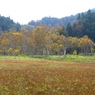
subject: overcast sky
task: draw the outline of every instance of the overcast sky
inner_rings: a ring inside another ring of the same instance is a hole
[[[47,16],[56,17],[60,18],[66,16],[72,15],[77,13],[87,11],[89,9],[95,8],[95,0],[0,0],[0,12],[1,16],[9,17],[10,15],[10,18],[14,20],[16,22],[18,22],[22,24],[27,24],[29,21],[34,20],[39,20],[44,17]]]

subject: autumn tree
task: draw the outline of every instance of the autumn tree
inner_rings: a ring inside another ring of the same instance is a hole
[[[67,36],[67,32],[65,28],[61,26],[60,27],[59,25],[57,30],[60,35],[62,35]]]
[[[8,54],[8,50],[10,46],[10,40],[8,38],[8,33],[5,33],[1,35],[0,46],[1,49],[4,55],[7,55]]]
[[[68,38],[63,35],[60,36],[60,41],[63,49],[64,51],[64,57],[66,54],[67,50],[70,46],[70,43]]]
[[[52,27],[52,28],[49,26],[41,25],[43,26],[38,26],[33,30],[29,31],[15,32],[14,31],[12,32],[4,33],[0,35],[0,54],[9,55],[17,55],[21,54],[30,55],[39,55],[37,54],[46,55],[51,55],[49,54],[53,55],[56,54],[60,55],[64,54],[65,57],[66,53],[71,53],[76,54],[81,52],[83,53],[94,52],[95,45],[93,41],[87,36],[81,37],[83,38],[72,37],[68,37],[62,34],[60,34],[60,33],[63,28],[61,27],[57,28],[59,29]]]
[[[38,54],[43,54],[44,56],[45,43],[46,30],[45,26],[37,26],[39,27],[35,27],[37,28],[35,29],[32,37],[33,37],[34,42],[32,40],[33,43],[32,44],[34,43],[35,46],[35,53]]]
[[[89,36],[85,36],[81,38],[80,39],[79,43],[80,43],[81,50],[83,53],[87,53],[90,52],[91,48],[93,48],[94,44],[92,40],[89,38],[87,37]]]
[[[70,44],[69,43],[70,47],[70,51],[68,52],[73,53],[74,51],[79,52],[80,49],[79,44],[79,38],[75,37],[68,37]]]
[[[26,55],[30,53],[28,43],[30,37],[30,33],[32,32],[23,31],[21,32],[20,32],[22,36],[21,35],[21,39],[20,43],[21,41],[20,49],[21,47],[20,53],[22,54],[26,54]]]
[[[15,54],[15,49],[16,51],[16,55],[18,50],[20,54],[21,47],[20,49],[21,45],[21,42],[22,44],[21,39],[22,34],[17,32],[10,32],[8,33],[4,33],[1,35],[0,46],[1,50],[3,51],[4,55],[13,54]]]

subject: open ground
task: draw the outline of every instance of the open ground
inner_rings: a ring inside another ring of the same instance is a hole
[[[55,60],[51,60],[39,58],[32,58],[24,57],[22,60],[22,57],[9,57],[0,57],[0,95],[95,95],[95,62],[81,62],[81,61],[79,62],[75,61],[75,62],[68,60],[70,61],[66,61],[60,60],[61,61]]]

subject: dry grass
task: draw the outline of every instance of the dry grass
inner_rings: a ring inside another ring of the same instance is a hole
[[[16,60],[2,59],[4,60],[0,60],[0,95],[95,95],[95,63],[91,63],[75,62],[68,62],[56,61],[41,59],[35,59],[29,60],[31,59],[24,60],[20,60],[14,59]]]

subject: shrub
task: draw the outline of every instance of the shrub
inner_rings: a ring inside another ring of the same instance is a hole
[[[4,51],[0,50],[0,54],[4,53],[2,52]]]
[[[77,55],[77,50],[74,50],[73,54],[76,55]]]
[[[16,49],[15,48],[14,53],[15,55],[19,55],[20,54],[20,50]]]

